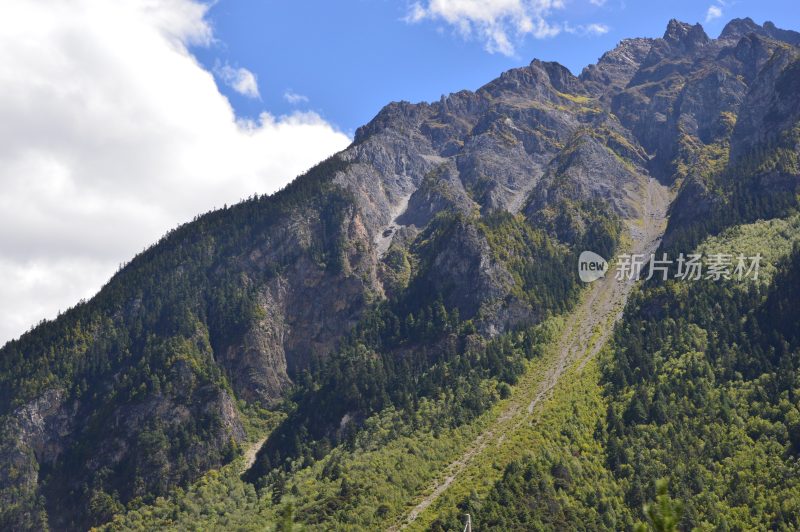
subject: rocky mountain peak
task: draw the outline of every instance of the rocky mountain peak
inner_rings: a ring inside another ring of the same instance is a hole
[[[404,101],[390,103],[383,107],[379,113],[367,124],[357,129],[354,138],[354,143],[357,144],[363,141],[367,137],[376,133],[388,127],[395,127],[399,124],[408,122],[411,123],[418,121],[420,114],[424,112],[430,107],[427,103],[412,103]]]
[[[629,38],[621,41],[614,49],[604,53],[595,65],[589,65],[580,73],[580,78],[593,93],[601,94],[611,91],[620,90],[626,86],[648,56],[654,40],[649,38]]]
[[[720,39],[739,39],[754,34],[759,36],[766,37],[796,46],[800,45],[800,33],[791,30],[787,30],[776,27],[774,23],[767,21],[761,27],[750,18],[734,19],[727,24],[720,35]]]
[[[598,65],[609,64],[613,64],[628,65],[636,67],[643,61],[652,45],[653,39],[647,38],[628,38],[623,40],[613,49],[604,53],[598,61]]]
[[[691,25],[674,19],[670,21],[663,37],[664,40],[671,44],[680,46],[688,50],[693,49],[708,43],[710,39],[700,24]]]
[[[795,31],[778,28],[772,21],[766,21],[763,26],[763,28],[768,35],[772,38],[786,42],[795,46],[800,46],[800,33]]]
[[[720,39],[739,39],[751,33],[763,35],[767,34],[767,32],[750,18],[746,17],[747,18],[736,18],[727,23],[720,34]]]
[[[580,90],[578,79],[564,66],[557,62],[549,62],[536,59],[530,64],[531,68],[536,68],[540,69],[545,73],[550,84],[556,89],[560,91],[569,92]]]

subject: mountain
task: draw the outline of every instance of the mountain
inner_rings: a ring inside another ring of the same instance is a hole
[[[252,528],[298,522],[312,528],[384,528],[400,522],[442,530],[459,526],[465,508],[486,528],[628,528],[660,519],[656,511],[674,511],[683,526],[798,528],[797,490],[798,362],[797,255],[792,249],[800,179],[800,34],[746,19],[731,21],[716,40],[699,26],[671,20],[662,39],[626,39],[577,76],[556,63],[538,61],[507,72],[474,92],[462,91],[428,104],[391,103],[357,132],[352,144],[280,191],[200,216],[171,232],[120,270],[96,296],[0,348],[0,528],[79,530],[109,522],[108,528]],[[613,288],[611,280],[585,288],[576,275],[577,256],[587,248],[609,258],[619,251],[678,253],[737,244],[772,252],[774,275],[748,288],[703,282],[689,288],[671,281]],[[532,441],[548,452],[531,456],[521,454]],[[748,448],[758,448],[760,462],[743,458]],[[489,440],[504,451],[484,458]]]

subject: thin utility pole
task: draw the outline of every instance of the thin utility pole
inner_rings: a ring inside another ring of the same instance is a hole
[[[464,532],[472,532],[471,519],[470,514],[466,514],[466,522],[464,530]]]

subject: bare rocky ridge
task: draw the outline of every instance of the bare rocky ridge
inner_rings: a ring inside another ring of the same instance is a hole
[[[621,41],[617,47],[601,56],[597,64],[588,66],[580,73],[580,78],[593,94],[607,97],[624,89],[636,73],[646,58],[654,41],[653,39],[641,38],[633,38]]]

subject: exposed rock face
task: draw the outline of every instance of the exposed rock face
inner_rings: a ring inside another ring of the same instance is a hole
[[[773,39],[785,42],[794,46],[800,46],[800,33],[791,30],[787,30],[776,27],[774,23],[770,21],[766,21],[763,26],[769,37],[773,38]]]
[[[496,261],[487,242],[474,225],[459,220],[451,229],[442,249],[436,256],[430,269],[431,273],[430,279],[436,291],[445,295],[447,306],[451,308],[458,308],[462,316],[469,318],[475,317],[483,304],[495,302],[504,297],[513,282],[509,273]]]
[[[39,484],[39,463],[53,463],[62,453],[67,443],[64,439],[69,435],[74,419],[74,412],[69,412],[63,403],[64,395],[63,390],[51,389],[33,401],[19,408],[10,416],[4,418],[0,427],[0,486],[5,487],[0,494],[0,506],[7,508],[17,507],[16,516],[3,516],[4,526],[26,526],[22,523],[42,527],[47,526],[47,521],[40,516],[42,509],[37,499]]]
[[[635,218],[638,212],[637,202],[633,198],[637,191],[641,177],[646,174],[645,166],[647,162],[645,153],[634,148],[632,139],[626,138],[623,130],[610,121],[605,129],[600,129],[601,133],[580,131],[550,163],[544,176],[532,193],[526,211],[530,216],[546,224],[547,216],[565,203],[578,204],[590,198],[602,198],[618,213],[627,218]],[[561,235],[569,241],[569,236]]]
[[[0,525],[34,522],[43,514],[39,496],[44,496],[51,526],[77,529],[109,517],[107,513],[145,492],[159,494],[227,461],[233,444],[244,437],[236,400],[272,406],[283,398],[297,377],[330,354],[374,302],[403,291],[420,266],[408,257],[438,217],[449,212],[456,220],[429,260],[426,282],[466,319],[472,319],[485,337],[539,318],[538,309],[515,295],[515,279],[472,218],[507,212],[549,231],[565,244],[575,242],[591,228],[598,209],[626,218],[638,215],[642,188],[651,177],[681,185],[667,241],[728,199],[716,193],[718,169],[745,161],[769,147],[779,147],[788,163],[760,169],[752,187],[769,188],[789,197],[796,190],[800,108],[799,34],[747,19],[729,22],[719,39],[710,39],[701,27],[672,20],[661,39],[626,39],[576,77],[559,64],[539,61],[509,71],[479,89],[451,94],[432,104],[391,103],[355,134],[354,144],[271,199],[260,198],[204,217],[176,231],[124,269],[90,305],[0,350],[0,359],[9,373],[14,360],[25,361],[46,385],[0,389],[0,506],[16,509],[0,515]],[[78,361],[68,371],[53,363],[55,350]],[[155,273],[164,273],[165,285],[136,290]],[[64,344],[48,343],[63,328]],[[82,493],[70,508],[69,492]],[[101,508],[90,517],[87,507]]]
[[[672,52],[677,51],[692,52],[710,42],[709,38],[700,24],[691,25],[672,19],[669,23],[666,31],[663,37],[663,42],[669,45]]]
[[[408,204],[396,220],[399,225],[413,225],[419,228],[424,227],[430,222],[437,213],[450,210],[465,213],[479,207],[472,199],[460,179],[458,169],[453,161],[443,159],[444,162],[425,177],[420,185],[409,198]]]
[[[731,157],[736,160],[756,148],[778,142],[781,136],[791,132],[797,125],[800,118],[800,100],[797,96],[800,89],[800,50],[779,48],[773,53],[755,78],[747,95],[738,117],[731,141]]]
[[[74,421],[75,409],[69,409],[64,403],[64,391],[59,389],[52,389],[30,403],[19,408],[15,413],[14,419],[18,425],[17,437],[19,442],[27,442],[36,457],[45,462],[52,462],[61,455],[63,448],[63,438],[69,434]]]
[[[726,24],[719,37],[721,39],[729,39],[737,41],[742,38],[752,33],[764,36],[770,36],[766,28],[758,25],[751,18],[747,17],[743,19],[735,19]]]
[[[587,66],[581,74],[580,78],[593,94],[600,95],[618,92],[626,87],[647,57],[654,39],[640,38],[622,40],[617,47],[602,55],[597,64]]]
[[[249,402],[262,401],[268,404],[278,399],[290,384],[287,368],[286,346],[289,333],[286,312],[286,304],[288,289],[288,283],[283,277],[277,277],[259,293],[258,304],[264,316],[253,322],[238,344],[227,348],[220,360],[231,376],[231,384],[241,398]]]

